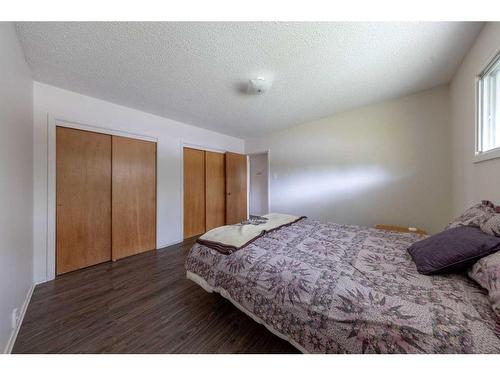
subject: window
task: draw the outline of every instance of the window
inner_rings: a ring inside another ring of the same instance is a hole
[[[485,153],[489,153],[495,149],[495,155],[500,149],[500,52],[487,66],[478,77],[477,96],[477,136],[476,155],[479,157]]]

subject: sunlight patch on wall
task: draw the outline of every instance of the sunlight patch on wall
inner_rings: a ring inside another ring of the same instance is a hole
[[[294,202],[294,204],[313,203],[319,203],[321,198],[327,197],[328,202],[343,200],[348,196],[362,192],[387,183],[401,177],[390,173],[385,169],[378,166],[372,166],[339,171],[307,172],[302,172],[298,174],[289,175],[277,183],[277,195],[276,200],[283,202]]]

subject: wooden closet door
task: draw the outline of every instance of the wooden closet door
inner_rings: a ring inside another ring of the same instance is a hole
[[[201,234],[205,232],[205,155],[204,151],[188,148],[184,148],[183,153],[183,173],[184,177],[183,181],[184,191],[184,239],[189,238]]]
[[[224,154],[220,153],[205,151],[205,186],[206,192],[205,196],[206,204],[206,231],[221,226],[225,225],[225,158]]]
[[[245,155],[227,152],[225,155],[226,185],[226,224],[233,224],[238,223],[247,219],[247,156]]]
[[[111,136],[102,134],[60,127],[56,127],[56,271],[58,275],[75,270],[111,260]]]
[[[115,260],[156,248],[156,143],[123,137],[113,136],[112,141],[112,259]]]

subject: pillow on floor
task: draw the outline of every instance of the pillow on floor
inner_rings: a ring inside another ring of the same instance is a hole
[[[473,264],[481,258],[500,250],[500,237],[492,236],[483,232],[478,228],[470,226],[460,226],[458,227],[449,229],[420,241],[416,242],[410,246],[408,250],[413,259],[416,264],[418,272],[425,275],[429,275],[451,273],[462,271]]]
[[[475,263],[469,272],[468,275],[480,285],[488,291],[493,310],[500,320],[500,251],[495,253],[481,259]]]
[[[449,223],[445,229],[449,229],[461,226],[469,226],[480,227],[480,225],[486,221],[495,214],[496,207],[492,202],[487,200],[483,200],[482,202],[477,204],[473,206],[468,209],[458,217],[453,220]]]

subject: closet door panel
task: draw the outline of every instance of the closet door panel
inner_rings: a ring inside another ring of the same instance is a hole
[[[242,154],[232,153],[225,153],[226,185],[226,224],[233,224],[238,223],[247,219],[247,156]]]
[[[112,141],[112,258],[115,260],[156,248],[156,143],[123,137],[113,136]]]
[[[205,232],[206,217],[205,212],[205,151],[188,148],[184,148],[183,153],[183,175],[184,197],[183,201],[184,209],[184,239],[189,238],[201,234]]]
[[[225,158],[224,154],[220,153],[205,151],[205,166],[206,188],[206,231],[221,226],[225,225]]]
[[[111,256],[111,136],[102,134],[61,127],[56,127],[56,271],[58,275],[75,270],[110,260]]]

